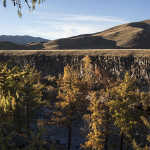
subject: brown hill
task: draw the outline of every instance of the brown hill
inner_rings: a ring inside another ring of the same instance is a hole
[[[93,34],[89,34],[81,35],[73,37],[55,40],[43,43],[43,49],[114,49],[118,48],[141,49],[146,49],[150,48],[150,20],[145,20],[145,21],[130,23],[117,26],[109,29],[102,32],[97,33]],[[38,46],[39,45],[36,45],[36,49]]]
[[[33,50],[37,50],[42,49],[40,50],[44,49],[44,43],[46,42],[36,42],[34,43],[30,43],[26,44],[26,49],[29,50],[27,49]]]
[[[24,46],[19,45],[9,42],[0,42],[0,50],[9,50],[28,49],[37,50],[42,49],[40,50],[48,49],[46,50],[65,49],[115,49],[150,49],[150,20],[145,20],[145,21],[130,23],[125,24],[114,27],[101,32],[96,33],[92,34],[86,34],[72,37],[68,38],[60,39],[46,42],[30,43],[29,43]]]
[[[0,41],[0,50],[22,50],[26,49],[26,46],[19,45],[11,42],[5,41]]]

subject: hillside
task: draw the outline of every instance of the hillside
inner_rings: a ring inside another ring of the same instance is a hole
[[[16,44],[11,42],[5,41],[0,41],[0,50],[21,50],[19,49],[23,50],[26,49],[26,46]]]
[[[0,42],[0,48],[0,49],[5,50],[23,49],[38,50],[57,50],[66,49],[64,50],[71,49],[150,49],[150,20],[145,20],[145,21],[129,23],[113,27],[104,31],[92,34],[87,34],[66,38],[50,41],[45,40],[45,39],[29,37],[29,36],[20,37],[20,36],[17,37],[18,41],[14,42],[17,43],[21,42],[28,43],[23,46],[18,45],[11,43],[5,45],[4,42]],[[34,40],[36,39],[36,42],[31,41]],[[0,41],[1,41],[1,35],[0,37]],[[9,39],[5,40],[6,41]]]
[[[15,36],[5,35],[1,35],[0,37],[0,41],[8,41],[16,44],[20,44],[20,45],[29,43],[40,42],[45,42],[49,40],[38,37],[26,36]]]
[[[44,49],[114,49],[118,48],[137,49],[146,49],[150,48],[150,20],[145,20],[145,21],[130,23],[117,26],[104,31],[98,33],[81,35],[73,37],[61,39],[45,42],[43,45]]]

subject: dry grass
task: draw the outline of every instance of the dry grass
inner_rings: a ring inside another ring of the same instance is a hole
[[[87,55],[92,56],[119,56],[126,57],[130,55],[132,55],[136,57],[150,57],[150,49],[93,49],[89,50],[2,50],[0,51],[0,55],[15,55],[19,56],[24,55],[38,55],[55,56],[60,56],[58,55],[64,56],[68,55],[73,56],[83,56]]]

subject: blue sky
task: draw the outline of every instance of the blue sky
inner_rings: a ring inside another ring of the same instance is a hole
[[[55,39],[68,37],[77,35],[81,34],[85,34],[99,32],[114,26],[130,22],[134,22],[143,20],[150,19],[150,11],[149,13],[150,0],[48,0],[40,5],[36,5],[36,9],[30,13],[24,1],[22,1],[22,13],[23,15],[21,19],[17,16],[17,8],[13,6],[10,0],[7,0],[7,9],[2,6],[2,0],[0,2],[0,35],[29,35],[37,37],[41,37],[46,38],[51,40]]]

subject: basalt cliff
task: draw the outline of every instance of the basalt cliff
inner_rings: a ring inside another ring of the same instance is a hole
[[[98,68],[101,70],[105,70],[110,77],[115,77],[123,78],[126,72],[128,71],[133,76],[140,80],[139,85],[143,90],[149,90],[150,76],[150,50],[115,50],[117,51],[111,50],[91,50],[87,51],[85,50],[83,51],[75,50],[73,51],[66,51],[68,52],[62,51],[15,51],[2,51],[0,54],[0,61],[1,63],[8,62],[9,64],[13,66],[15,65],[24,66],[28,64],[35,67],[39,72],[41,72],[42,76],[46,76],[50,75],[53,76],[57,76],[61,73],[62,74],[64,70],[64,66],[68,65],[66,64],[71,64],[75,66],[80,68],[80,70],[82,70],[83,62],[83,58],[85,55],[89,55],[92,60],[93,68]]]

